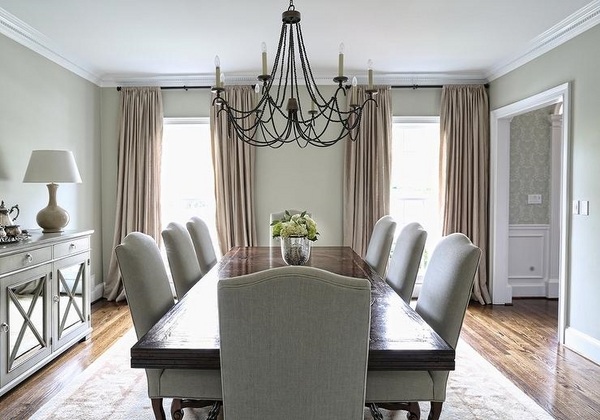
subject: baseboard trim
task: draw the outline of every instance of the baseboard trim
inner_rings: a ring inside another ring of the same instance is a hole
[[[512,298],[523,297],[546,297],[547,287],[545,283],[537,283],[532,284],[511,284],[512,288]]]
[[[568,327],[565,332],[565,346],[583,356],[600,365],[600,341],[572,327]]]
[[[559,292],[560,286],[559,279],[557,278],[555,279],[548,279],[546,286],[546,297],[554,299],[555,298],[559,298]]]

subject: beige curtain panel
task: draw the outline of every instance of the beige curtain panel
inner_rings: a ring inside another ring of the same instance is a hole
[[[378,93],[375,97],[378,106],[371,102],[365,106],[358,135],[355,141],[346,140],[345,151],[343,197],[344,202],[343,223],[344,227],[343,236],[343,245],[352,247],[359,255],[364,256],[375,224],[379,218],[389,213],[391,164],[392,113],[390,87],[378,87]],[[358,103],[362,103],[367,97],[366,87],[360,85],[357,89]],[[352,100],[352,92],[347,100]]]
[[[211,133],[213,166],[215,171],[216,217],[218,241],[220,249],[223,255],[233,246],[252,246],[257,245],[254,211],[255,154],[255,146],[250,146],[235,137],[235,131],[229,130],[226,114],[218,114],[216,106],[211,106]],[[239,110],[253,109],[256,95],[250,86],[232,86],[225,89],[224,96],[231,106]],[[247,129],[253,124],[248,123]]]
[[[138,231],[148,234],[156,240],[160,239],[160,187],[163,117],[162,98],[160,88],[156,87],[124,88],[121,91],[121,110],[118,153],[117,196],[113,250],[130,232]],[[103,296],[109,300],[124,300],[125,296],[114,250],[111,255]]]
[[[468,85],[464,86],[444,86],[442,91],[440,125],[441,136],[440,155],[440,201],[443,214],[443,234],[447,235],[454,232],[460,232],[468,236],[474,244],[482,250],[481,260],[473,291],[474,297],[482,304],[491,303],[488,287],[488,246],[489,224],[489,163],[490,145],[489,108],[487,91],[483,85]]]

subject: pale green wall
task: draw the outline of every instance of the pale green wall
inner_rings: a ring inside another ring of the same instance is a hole
[[[92,238],[92,263],[91,270],[97,284],[102,282],[101,245],[101,214],[100,107],[100,88],[0,34],[0,117],[0,198],[9,205],[20,204],[21,214],[17,221],[25,229],[39,229],[35,220],[37,212],[48,204],[48,193],[45,184],[24,184],[22,181],[32,149],[67,149],[73,151],[83,182],[79,184],[61,184],[58,190],[58,203],[70,213],[71,219],[67,229],[94,229],[95,233]]]
[[[510,173],[509,224],[548,224],[550,219],[550,173],[551,143],[551,128],[550,115],[554,110],[554,105],[514,117],[510,124]],[[528,204],[528,194],[542,194],[542,204]]]
[[[567,82],[571,82],[571,131],[572,163],[571,186],[573,199],[590,200],[590,216],[571,216],[571,232],[568,240],[570,265],[568,275],[567,308],[566,320],[568,326],[596,340],[600,340],[600,304],[600,282],[598,278],[600,271],[600,181],[597,170],[600,159],[600,56],[597,52],[600,41],[600,25],[595,27],[540,57],[491,83],[489,91],[492,110],[531,96]]]
[[[441,89],[437,88],[420,88],[418,89],[404,88],[392,90],[392,110],[394,116],[440,116],[441,93]]]

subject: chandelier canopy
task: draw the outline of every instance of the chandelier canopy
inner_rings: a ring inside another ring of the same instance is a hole
[[[268,73],[266,44],[262,43],[262,74],[257,77],[259,82],[254,86],[258,101],[253,109],[247,110],[234,108],[225,97],[219,57],[215,57],[216,81],[212,91],[216,94],[213,103],[219,116],[226,116],[229,128],[238,139],[254,146],[280,147],[284,144],[295,142],[301,147],[305,147],[309,144],[321,147],[331,146],[347,137],[355,141],[363,110],[371,101],[376,107],[376,101],[372,98],[378,92],[373,87],[372,65],[369,59],[367,98],[359,104],[357,98],[357,78],[353,77],[351,87],[344,85],[349,80],[343,73],[344,45],[340,43],[338,75],[332,79],[338,85],[333,95],[329,100],[319,91],[306,52],[300,22],[301,16],[291,0],[288,9],[282,13],[282,26],[278,45],[272,70]],[[300,99],[299,83],[305,85],[306,93],[310,102],[308,108]],[[352,89],[350,105],[344,100],[347,88]]]

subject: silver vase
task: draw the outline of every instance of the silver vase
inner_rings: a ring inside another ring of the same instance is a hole
[[[289,265],[303,265],[308,261],[310,257],[311,242],[306,236],[299,236],[293,237],[281,237],[281,252],[284,262]]]

